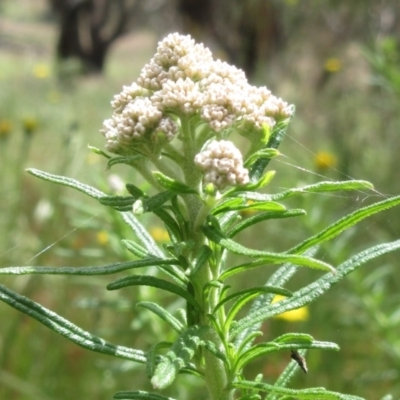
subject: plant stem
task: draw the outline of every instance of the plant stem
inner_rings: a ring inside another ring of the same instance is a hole
[[[206,350],[204,353],[204,357],[205,365],[204,367],[206,384],[210,395],[210,400],[233,400],[233,390],[229,388],[228,376],[223,362],[219,359]],[[207,339],[213,341],[216,345],[220,344],[221,345],[219,337],[213,329],[210,329]]]
[[[217,349],[223,350],[223,345],[220,338],[210,323],[208,315],[214,308],[218,302],[218,291],[213,288],[210,289],[206,298],[203,294],[207,283],[216,278],[210,265],[205,265],[192,278],[197,300],[202,304],[203,311],[200,323],[210,327],[204,339],[213,342]],[[230,388],[230,379],[225,364],[218,358],[206,350],[204,350],[204,376],[211,400],[233,400],[233,389]]]

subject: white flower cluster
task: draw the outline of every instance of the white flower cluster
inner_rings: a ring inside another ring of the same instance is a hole
[[[249,171],[243,167],[243,161],[241,152],[235,146],[231,141],[222,140],[218,141],[214,140],[208,144],[205,150],[196,155],[195,160],[195,164],[204,172],[204,184],[212,183],[217,189],[222,189],[228,186],[243,185],[249,183]]]
[[[293,110],[287,103],[276,97],[265,87],[256,88],[247,82],[244,72],[219,60],[214,60],[210,51],[201,44],[196,44],[191,37],[174,33],[169,35],[158,44],[157,52],[148,64],[143,68],[136,83],[124,87],[122,92],[114,97],[112,104],[114,112],[111,119],[106,120],[101,131],[106,139],[106,148],[110,151],[123,154],[127,148],[134,147],[136,141],[151,137],[154,132],[163,132],[168,140],[172,140],[178,128],[173,119],[164,120],[169,115],[198,114],[217,133],[236,122],[247,121],[259,128],[266,124],[273,128],[275,120],[288,117]]]

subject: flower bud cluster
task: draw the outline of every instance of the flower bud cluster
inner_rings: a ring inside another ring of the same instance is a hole
[[[249,171],[243,167],[243,161],[241,152],[235,146],[231,141],[222,140],[218,141],[214,140],[207,145],[206,149],[195,156],[195,164],[204,172],[204,184],[212,183],[219,191],[229,185],[232,186],[248,184],[249,180]]]
[[[186,116],[197,115],[208,124],[214,134],[242,121],[247,122],[256,129],[260,129],[266,124],[272,128],[277,120],[287,118],[292,112],[292,108],[287,103],[276,97],[265,87],[256,88],[247,82],[244,72],[220,60],[214,60],[210,50],[201,44],[196,44],[191,37],[174,33],[169,35],[158,44],[156,53],[149,63],[143,68],[136,83],[124,87],[121,93],[115,96],[112,102],[113,114],[111,118],[105,121],[101,131],[106,139],[106,148],[111,152],[127,154],[140,142],[152,140],[159,133],[163,133],[167,141],[173,140],[179,129],[179,118]]]

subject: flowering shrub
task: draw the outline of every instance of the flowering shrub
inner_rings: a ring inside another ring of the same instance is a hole
[[[116,290],[143,285],[173,293],[186,303],[186,315],[170,312],[155,302],[142,302],[138,304],[167,322],[176,332],[175,342],[165,342],[163,338],[148,349],[140,350],[112,344],[78,327],[52,311],[4,287],[0,286],[0,299],[34,318],[68,339],[87,349],[145,364],[156,394],[136,389],[115,393],[114,399],[170,399],[158,393],[172,384],[181,373],[189,373],[203,379],[212,400],[250,399],[360,399],[354,396],[344,395],[319,387],[299,390],[287,387],[293,374],[300,368],[307,373],[305,354],[307,349],[338,350],[337,344],[316,340],[307,333],[288,333],[254,343],[255,338],[262,335],[259,327],[266,320],[307,306],[349,273],[371,259],[400,247],[400,241],[378,245],[357,254],[335,267],[314,257],[320,244],[332,239],[368,216],[400,203],[400,196],[390,198],[355,211],[282,253],[248,248],[234,240],[238,233],[264,221],[305,216],[305,210],[288,208],[280,202],[290,197],[313,193],[343,190],[370,190],[372,185],[364,181],[325,182],[269,194],[258,192],[272,180],[274,172],[265,170],[270,160],[279,155],[278,149],[295,108],[272,94],[266,87],[251,87],[242,71],[219,60],[214,60],[210,51],[190,38],[174,33],[161,41],[153,58],[143,69],[137,81],[126,87],[112,101],[113,115],[105,121],[101,131],[106,141],[105,149],[116,157],[97,149],[92,149],[107,158],[109,168],[116,164],[124,164],[134,168],[151,186],[151,193],[146,193],[133,183],[126,183],[127,195],[112,196],[72,179],[30,169],[30,173],[45,180],[72,187],[115,209],[132,229],[135,239],[121,242],[134,255],[133,259],[99,267],[11,267],[0,270],[2,274],[40,274],[105,275],[152,266],[160,271],[155,275],[129,274],[108,284],[107,290]],[[247,379],[243,368],[254,360],[277,351],[290,353],[292,360],[276,381],[260,375],[253,381]],[[268,268],[279,265],[265,284],[232,292],[227,280],[231,277],[256,268]],[[153,213],[162,221],[169,236],[168,244],[159,245],[139,220],[144,213]],[[299,266],[321,270],[321,277],[293,293],[284,285],[299,271]],[[253,301],[247,316],[238,318],[239,312],[249,301]],[[245,256],[247,261],[237,264],[235,255]],[[283,300],[272,302],[276,295],[283,296]]]

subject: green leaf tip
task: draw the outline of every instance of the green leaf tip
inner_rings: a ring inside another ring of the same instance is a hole
[[[87,146],[89,150],[98,155],[100,155],[108,159],[109,159],[112,157],[106,153],[102,150],[96,147],[89,145]]]
[[[175,400],[175,399],[157,394],[144,391],[121,391],[114,394],[113,399],[124,400]]]
[[[152,173],[157,182],[164,188],[171,191],[176,193],[189,194],[197,194],[196,190],[183,183],[173,179],[165,175],[158,171],[153,171]]]
[[[199,304],[191,294],[183,287],[163,279],[157,278],[153,276],[145,275],[131,275],[117,280],[107,285],[107,290],[115,290],[131,286],[148,286],[158,288],[175,294],[181,297],[187,301],[199,311],[201,311],[201,308]]]

